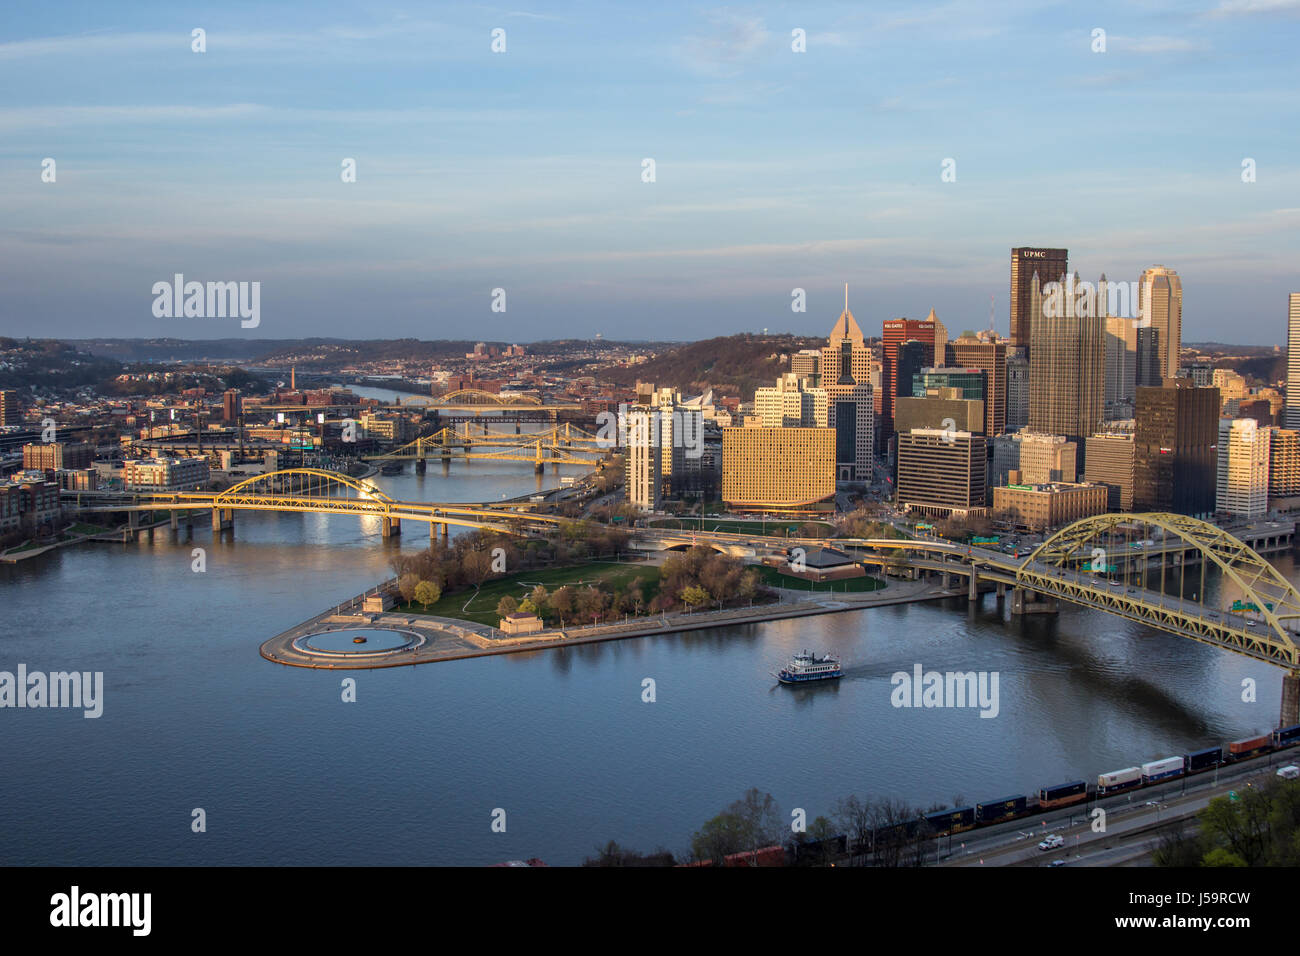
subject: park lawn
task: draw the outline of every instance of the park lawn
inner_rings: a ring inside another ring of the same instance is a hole
[[[109,529],[101,526],[79,522],[74,524],[67,530],[71,533],[81,535],[106,533]]]
[[[795,534],[802,525],[811,524],[828,533],[833,532],[833,527],[827,523],[815,521],[782,521],[770,520],[765,523],[761,521],[722,520],[710,518],[706,516],[701,524],[700,518],[678,518],[660,519],[650,522],[651,527],[674,530],[699,531],[702,527],[704,532],[716,532],[773,536],[778,535]]]
[[[769,586],[804,591],[868,592],[885,587],[885,582],[870,575],[863,577],[824,582],[813,582],[800,578],[784,574],[772,567],[756,565],[764,584]]]
[[[599,583],[605,591],[624,589],[636,578],[643,578],[643,591],[647,605],[658,592],[660,567],[641,563],[594,562],[566,567],[529,570],[487,581],[476,593],[472,588],[444,595],[426,610],[418,603],[393,607],[393,613],[425,614],[471,621],[496,627],[500,621],[495,609],[501,597],[508,595],[521,601],[538,584],[543,584],[549,593],[566,584],[576,587]]]

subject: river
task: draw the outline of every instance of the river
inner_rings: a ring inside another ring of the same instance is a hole
[[[810,820],[850,793],[900,797],[918,805],[992,799],[1233,739],[1272,727],[1279,708],[1280,670],[1095,612],[1066,607],[1057,618],[1009,619],[991,595],[973,608],[964,600],[909,605],[419,667],[356,672],[356,702],[342,701],[340,674],[275,666],[256,652],[262,640],[385,578],[392,554],[428,544],[419,527],[385,543],[375,522],[348,517],[239,513],[234,536],[214,541],[205,521],[175,541],[165,529],[130,544],[86,544],[0,568],[0,669],[103,671],[103,715],[91,720],[72,710],[0,709],[0,864],[481,864],[531,857],[572,865],[610,839],[641,850],[687,848],[692,831],[753,785],[773,794],[785,812],[802,807]],[[556,475],[535,476],[527,463],[473,463],[374,479],[391,496],[405,500],[486,501],[555,485]],[[919,663],[926,669],[997,672],[999,714],[983,719],[977,710],[892,707],[890,675]],[[769,674],[804,647],[842,656],[847,677],[827,686],[783,688]],[[1244,677],[1258,681],[1258,701],[1242,701]],[[192,571],[195,547],[206,549],[206,571]],[[656,701],[642,702],[643,679],[655,680]],[[206,832],[191,831],[196,807],[206,814]],[[506,832],[491,828],[496,809],[505,810]],[[1278,564],[1294,580],[1290,558]]]

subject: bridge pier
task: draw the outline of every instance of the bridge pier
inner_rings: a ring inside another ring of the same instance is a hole
[[[449,543],[449,525],[445,522],[441,524],[441,536],[443,544],[446,545]]]
[[[174,508],[170,513],[170,528],[173,534],[177,533],[179,530],[179,517],[177,512]]]
[[[381,534],[384,539],[400,535],[400,519],[395,518],[383,517],[381,520]]]
[[[977,602],[980,596],[978,588],[978,577],[973,567],[969,576],[968,595],[968,601]]]
[[[535,465],[535,474],[540,475],[544,474],[545,470],[545,462],[538,460]]]
[[[1056,614],[1059,610],[1059,604],[1056,598],[1045,597],[1033,591],[1017,587],[1012,590],[1012,598],[1011,613],[1015,615],[1036,614]]]
[[[228,530],[233,531],[234,523],[234,509],[222,509],[213,507],[212,512],[212,529],[214,533],[219,533]]]
[[[515,434],[517,435],[521,434],[521,422],[516,421],[514,426],[515,430]]]
[[[997,582],[996,587],[996,598],[1000,601],[1005,599],[1006,591],[1006,586],[1005,582]]]
[[[1300,671],[1292,670],[1283,676],[1279,727],[1286,727],[1293,726],[1300,723]]]
[[[416,459],[415,464],[415,471],[417,475],[422,475],[426,474],[427,468],[427,459],[421,456]]]

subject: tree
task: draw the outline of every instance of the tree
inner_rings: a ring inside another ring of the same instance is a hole
[[[533,588],[529,595],[528,599],[536,609],[536,613],[543,615],[548,607],[549,597],[547,590],[543,585],[539,584]]]
[[[528,614],[539,614],[538,609],[533,603],[530,598],[526,598],[518,605],[517,612]]]
[[[571,614],[574,606],[574,589],[568,585],[564,585],[554,591],[550,597],[550,605],[552,609],[560,619],[561,626],[563,626],[565,616]]]
[[[421,580],[417,574],[413,573],[405,573],[400,575],[397,583],[399,592],[406,603],[409,604],[414,600],[417,587]]]
[[[414,592],[414,597],[424,608],[427,612],[429,606],[437,602],[441,596],[441,590],[435,582],[424,580],[418,583]]]
[[[467,582],[478,589],[491,573],[492,558],[489,552],[483,551],[471,551],[464,556],[461,562],[461,569]]]
[[[602,616],[605,604],[605,595],[593,586],[589,586],[578,591],[576,602],[578,613],[585,619],[591,617],[593,624]]]
[[[627,603],[633,608],[635,613],[639,615],[644,604],[645,600],[642,584],[642,579],[638,577],[632,581],[625,593]]]
[[[497,615],[503,618],[515,613],[519,609],[519,605],[515,598],[509,595],[505,595],[499,600],[496,611]]]
[[[710,601],[710,594],[704,589],[698,586],[690,586],[683,589],[680,593],[680,599],[687,605],[692,608]]]

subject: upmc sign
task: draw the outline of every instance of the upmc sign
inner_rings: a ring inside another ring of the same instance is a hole
[[[1046,258],[1047,250],[1026,249],[1022,249],[1021,254],[1022,258]]]

